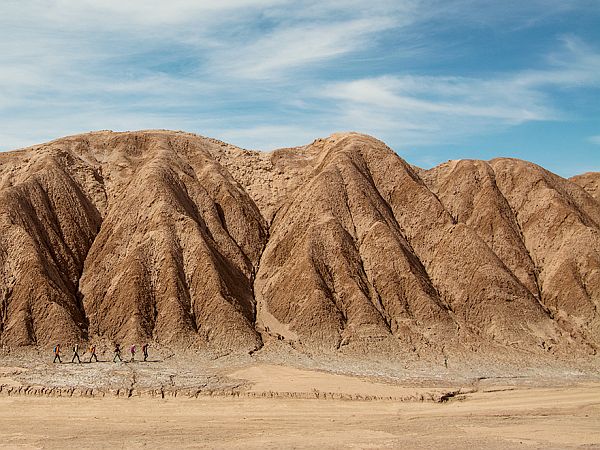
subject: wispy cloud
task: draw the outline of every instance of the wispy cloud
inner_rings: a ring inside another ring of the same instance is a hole
[[[275,136],[241,143],[250,146],[270,142],[280,142],[281,130],[291,131],[294,125],[273,123],[274,111],[303,100],[289,94],[301,90],[310,77],[298,81],[290,73],[333,62],[346,55],[371,48],[382,31],[398,27],[414,20],[418,0],[373,0],[369,5],[353,0],[348,1],[228,0],[218,2],[135,0],[124,2],[110,0],[101,2],[62,0],[47,2],[39,0],[8,0],[0,5],[0,133],[0,146],[4,149],[65,133],[84,130],[105,118],[101,128],[131,129],[140,126],[147,128],[157,123],[156,116],[164,116],[163,128],[172,123],[198,128],[211,125],[217,116],[229,126],[250,128],[254,126],[266,133],[272,131]],[[271,84],[277,80],[286,87],[275,92]],[[295,127],[297,136],[306,136]]]
[[[337,103],[337,113],[345,127],[388,136],[392,136],[408,145],[445,141],[480,133],[487,130],[516,125],[532,121],[548,121],[564,119],[567,114],[556,105],[549,89],[571,89],[600,86],[600,54],[594,52],[583,43],[571,38],[564,38],[562,49],[548,57],[549,64],[547,68],[492,75],[485,78],[411,75],[397,76],[391,75],[332,83],[319,90],[315,95],[333,100]]]
[[[591,0],[545,0],[490,2],[483,0],[222,0],[218,2],[138,0],[123,1],[63,0],[6,0],[0,4],[0,149],[7,149],[89,129],[176,128],[207,134],[250,148],[269,148],[306,143],[315,137],[346,129],[372,133],[393,145],[422,145],[447,142],[535,121],[567,120],[573,112],[557,99],[556,91],[598,89],[600,66],[596,45],[573,35],[553,36],[525,67],[475,71],[477,55],[468,68],[452,62],[455,55],[469,52],[461,47],[470,31],[530,27],[535,23],[575,11],[583,14],[593,6]],[[457,37],[456,42],[446,42],[448,36]]]
[[[237,19],[242,16],[268,8],[289,3],[289,0],[222,0],[215,2],[188,0],[171,0],[167,2],[159,0],[129,0],[125,2],[117,0],[104,0],[100,2],[92,0],[56,0],[49,2],[42,0],[5,0],[2,5],[3,12],[14,15],[4,17],[19,17],[21,25],[36,24],[42,27],[60,29],[66,25],[71,29],[86,29],[94,31],[111,30],[129,30],[133,32],[141,28],[154,28],[156,33],[176,32],[177,30],[166,30],[155,27],[168,26],[183,26],[187,24],[207,23],[216,26],[215,20]]]
[[[591,143],[593,144],[600,145],[600,135],[595,135],[593,136],[589,136],[587,140]]]
[[[367,48],[378,33],[396,26],[396,22],[392,18],[375,17],[375,18],[351,20],[339,23],[304,24],[277,28],[259,39],[247,45],[240,45],[215,54],[210,62],[213,66],[211,70],[217,69],[230,76],[245,78],[270,80],[281,77],[285,70],[309,67],[313,64],[323,61],[335,61],[339,56]]]

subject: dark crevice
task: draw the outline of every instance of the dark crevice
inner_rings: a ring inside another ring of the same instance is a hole
[[[426,286],[426,291],[430,292],[430,295],[436,304],[443,309],[448,311],[453,312],[451,304],[446,301],[434,283],[428,271],[412,245],[408,236],[394,214],[393,209],[389,201],[386,201],[377,187],[367,162],[366,165],[366,170],[362,171],[365,175],[379,199],[381,204],[386,210],[387,216],[391,221],[392,228],[402,239],[400,246],[403,251],[406,258],[417,267],[419,274],[423,276]],[[430,190],[415,172],[409,175],[417,182],[433,194],[449,217],[451,217],[434,193]],[[451,319],[459,326],[454,317]]]
[[[68,193],[62,195],[74,200],[78,212],[84,216],[84,221],[76,224],[78,231],[74,237],[78,238],[84,235],[83,248],[74,248],[68,243],[69,239],[65,235],[58,217],[56,208],[42,179],[34,178],[31,182],[32,193],[28,191],[23,187],[19,188],[15,201],[25,204],[18,211],[32,211],[27,217],[20,217],[20,226],[36,244],[41,251],[40,256],[45,262],[41,268],[47,273],[46,282],[50,288],[61,293],[70,299],[71,304],[58,303],[69,311],[74,324],[80,329],[83,339],[87,338],[89,322],[83,306],[82,294],[79,290],[79,283],[83,270],[85,259],[100,227],[101,219],[100,214],[93,204],[84,194],[79,186],[68,174],[60,171],[58,175],[61,188],[65,189]],[[37,195],[42,204],[42,208],[48,214],[48,221],[42,221],[38,209],[34,205],[32,195]],[[58,241],[66,257],[59,256],[54,241]],[[31,332],[35,334],[34,326],[35,318],[32,318]],[[76,221],[76,212],[71,219]],[[57,297],[51,300],[56,301]]]
[[[497,191],[511,214],[512,223],[516,226],[516,231],[518,232],[521,244],[533,268],[534,268],[531,274],[534,280],[537,292],[532,293],[538,304],[545,314],[552,319],[554,319],[554,315],[548,307],[543,303],[543,292],[541,283],[539,279],[539,269],[528,248],[527,249],[526,241],[522,226],[519,220],[518,215],[500,188],[497,184],[495,171],[493,166],[489,165],[491,172],[491,179],[494,185],[494,187]],[[511,272],[516,279],[518,279],[515,274]],[[523,286],[529,291],[528,287]]]
[[[322,255],[316,255],[312,251],[310,257],[311,261],[311,266],[315,268],[318,276],[318,280],[322,291],[334,307],[337,312],[338,316],[341,320],[342,331],[347,327],[347,315],[342,303],[339,300],[333,279],[332,271],[327,264]]]
[[[177,286],[181,289],[178,289],[180,296],[183,292],[183,299],[179,298],[179,302],[183,301],[184,309],[189,315],[189,320],[192,327],[193,331],[197,333],[200,326],[196,321],[195,305],[192,300],[192,295],[186,271],[185,270],[183,258],[183,251],[179,239],[176,239],[175,255],[171,255],[175,263],[178,276],[178,282],[182,282],[183,286]]]
[[[5,290],[0,291],[1,298],[0,301],[0,346],[2,342],[2,334],[5,328],[5,324],[7,323],[8,319],[8,312],[10,300],[12,293],[13,285],[10,284],[6,286]]]
[[[195,221],[200,227],[203,232],[207,234],[210,239],[216,246],[216,242],[207,224],[203,218],[199,210],[197,205],[190,196],[185,183],[171,171],[169,171],[169,176],[172,177],[173,184],[177,186],[180,199],[180,203],[185,208],[187,215]],[[222,207],[219,202],[212,198],[209,193],[200,182],[194,168],[190,165],[190,169],[192,172],[192,177],[203,191],[206,196],[212,200],[219,220],[222,228],[243,257],[248,268],[253,266],[249,258],[236,240],[231,235],[227,226],[226,218]],[[248,197],[251,202],[252,200]]]
[[[236,247],[243,256],[248,267],[251,267],[254,271],[254,266],[250,260],[250,258],[246,254],[237,241],[231,234],[227,225],[226,218],[222,206],[216,201],[214,201],[215,208],[220,222],[223,229],[229,238],[235,245]]]
[[[264,346],[264,338],[262,332],[258,329],[257,324],[259,309],[262,307],[267,307],[258,303],[256,292],[256,278],[261,264],[262,258],[267,247],[269,240],[269,232],[268,227],[265,231],[266,233],[266,237],[263,245],[259,254],[258,259],[256,265],[253,269],[250,282],[252,297],[254,304],[254,309],[253,313],[252,322],[254,328],[260,340],[257,350]]]
[[[264,218],[253,200],[247,195],[247,200],[251,202],[260,217],[265,228],[260,234],[263,238],[263,244],[258,256],[257,262],[253,263],[237,241],[231,234],[228,227],[225,213],[221,204],[214,198],[213,203],[222,228],[243,257],[246,265],[250,270],[249,277],[245,274],[222,254],[206,223],[202,217],[195,202],[191,198],[187,190],[187,186],[176,177],[174,177],[177,181],[176,185],[180,188],[186,210],[189,216],[198,224],[200,228],[209,238],[206,242],[215,266],[223,267],[227,269],[223,275],[225,282],[223,288],[225,288],[224,297],[233,304],[239,306],[242,310],[243,315],[247,318],[254,329],[259,340],[259,349],[263,344],[263,339],[256,326],[258,308],[255,290],[255,279],[260,266],[260,262],[267,245],[269,231]],[[246,280],[249,294],[249,305],[245,305],[244,295],[241,291],[235,292],[230,292],[230,287],[236,288],[243,289],[235,280],[241,277]],[[191,175],[208,197],[212,198],[200,182],[193,166],[189,165]],[[230,175],[231,179],[236,181],[227,170],[227,168],[218,163]],[[198,330],[198,326],[194,311],[193,318]],[[194,304],[190,310],[195,311]]]
[[[358,261],[360,265],[359,277],[361,289],[366,297],[370,299],[373,306],[377,311],[385,324],[389,332],[391,333],[391,322],[389,316],[383,307],[380,296],[375,286],[374,280],[370,280],[366,270],[364,260],[362,256],[361,249],[362,244],[358,240],[356,226],[352,209],[350,205],[348,193],[348,186],[345,178],[339,170],[337,175],[339,175],[344,187],[343,194],[345,205],[348,212],[353,229],[349,234],[351,238],[358,257]],[[358,170],[352,161],[352,165]]]

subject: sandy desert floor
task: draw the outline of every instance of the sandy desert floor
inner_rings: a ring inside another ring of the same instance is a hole
[[[164,356],[151,363],[114,364],[110,363],[53,365],[47,361],[10,356],[0,361],[0,448],[399,448],[600,448],[600,379],[591,372],[577,376],[570,372],[524,373],[514,377],[498,376],[469,378],[465,374],[427,377],[417,376],[366,375],[364,366],[354,373],[346,367],[337,371],[251,360],[193,360]],[[162,396],[153,388],[160,383]],[[130,389],[117,388],[129,383]]]
[[[467,395],[466,399],[447,403],[302,399],[217,397],[156,399],[150,398],[89,398],[5,397],[0,399],[0,447],[5,448],[191,448],[195,447],[224,448],[517,448],[600,448],[600,384],[554,389],[519,389],[508,391],[479,392]]]

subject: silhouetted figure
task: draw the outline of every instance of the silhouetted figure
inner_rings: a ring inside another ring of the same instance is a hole
[[[73,355],[71,363],[74,363],[75,359],[76,357],[77,359],[78,363],[82,363],[81,362],[78,352],[78,344],[75,344],[73,347]]]
[[[118,344],[115,344],[114,355],[113,362],[116,362],[117,357],[120,361],[122,361],[121,355],[121,351],[120,344],[116,343]]]
[[[148,355],[148,349],[149,345],[148,343],[144,343],[144,346],[143,344],[142,348],[144,359],[142,360],[147,361]]]
[[[130,349],[131,355],[131,360],[129,361],[133,362],[134,360],[136,350],[136,346],[137,345],[133,344]]]
[[[96,352],[96,345],[93,345],[92,343],[89,350],[91,355],[90,356],[89,361],[91,364],[93,358],[96,362],[98,362],[98,360]]]
[[[54,348],[54,358],[53,363],[56,363],[57,360],[57,358],[59,363],[62,363],[60,356],[60,344],[57,344]]]

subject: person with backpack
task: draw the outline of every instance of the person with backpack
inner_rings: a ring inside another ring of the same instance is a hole
[[[114,353],[113,362],[116,362],[117,357],[122,363],[120,343],[119,345],[118,342],[115,346]]]
[[[75,359],[76,357],[78,361],[78,363],[82,363],[81,362],[78,352],[78,344],[76,343],[73,347],[73,355],[71,363],[74,363]]]
[[[134,344],[132,344],[130,349],[131,355],[131,362],[134,362],[134,360],[136,349],[136,345]]]
[[[60,344],[56,344],[56,345],[54,348],[54,358],[53,363],[56,363],[57,358],[58,360],[59,361],[57,362],[62,363],[60,356]]]
[[[149,345],[148,343],[144,343],[142,347],[143,354],[144,358],[144,362],[146,362],[148,357],[148,349]]]
[[[96,352],[96,346],[95,344],[91,344],[89,349],[91,356],[90,354],[89,363],[93,362],[92,361],[92,359],[95,359],[96,362],[98,362],[98,360]]]

